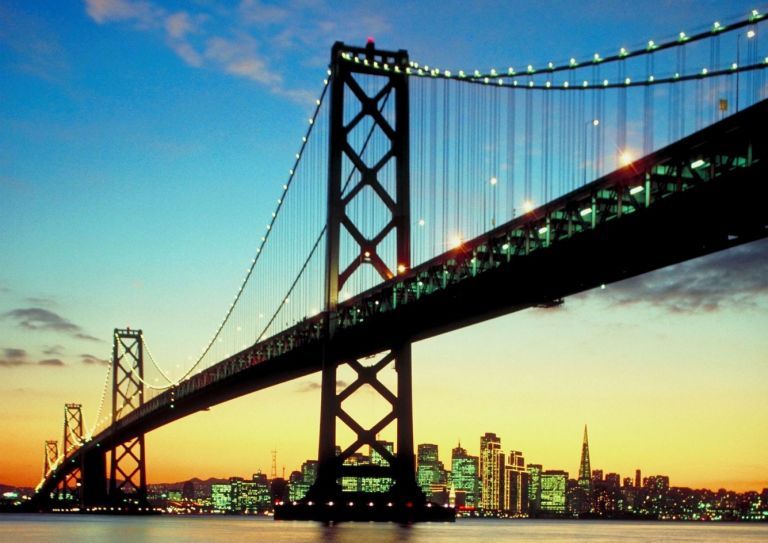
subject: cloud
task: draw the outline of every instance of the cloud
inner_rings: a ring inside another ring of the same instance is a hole
[[[13,348],[4,348],[3,351],[4,358],[14,360],[23,360],[27,357],[27,352],[23,349]]]
[[[32,308],[21,308],[15,309],[0,315],[0,318],[11,320],[15,320],[18,327],[29,330],[38,331],[54,331],[68,334],[75,338],[93,341],[100,341],[99,339],[84,333],[81,327],[64,318],[52,311],[37,307]]]
[[[90,354],[82,354],[80,355],[82,363],[89,365],[100,365],[105,366],[109,364],[109,361],[105,359],[102,359]]]
[[[151,33],[164,39],[165,45],[189,67],[210,70],[249,80],[266,88],[271,92],[299,103],[310,104],[315,90],[293,89],[285,84],[285,77],[291,75],[291,68],[295,63],[283,63],[288,56],[299,59],[299,63],[320,68],[327,63],[328,49],[338,39],[358,40],[362,36],[388,33],[391,27],[381,15],[368,13],[364,7],[347,8],[347,17],[341,21],[331,16],[338,10],[324,0],[293,0],[271,4],[258,0],[242,0],[236,8],[213,2],[185,3],[186,10],[171,11],[163,7],[163,3],[146,0],[86,0],[86,13],[97,25],[122,24],[134,30]],[[318,44],[325,44],[322,53],[318,53]],[[347,20],[355,20],[355,25],[348,24]]]
[[[24,349],[14,348],[4,348],[2,351],[2,355],[0,358],[0,367],[8,368],[21,366],[27,364],[27,353]]]
[[[62,355],[64,351],[64,347],[60,345],[55,345],[51,346],[47,346],[42,350],[43,354],[51,356],[58,355]]]
[[[60,359],[56,358],[52,358],[50,359],[46,359],[38,361],[37,365],[44,366],[61,367],[65,366],[64,362]]]
[[[727,307],[747,308],[756,306],[760,298],[768,296],[768,239],[734,248],[636,277],[612,285],[605,291],[598,291],[600,296],[609,295],[612,305],[621,306],[644,305],[661,308],[672,313],[715,312]]]
[[[148,29],[159,25],[164,14],[164,10],[147,1],[137,0],[85,0],[87,14],[96,22],[100,24],[111,22],[130,22],[140,29]]]

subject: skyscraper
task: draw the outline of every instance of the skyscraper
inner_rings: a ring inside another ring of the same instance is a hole
[[[529,476],[528,497],[529,505],[529,513],[533,515],[537,514],[540,510],[541,498],[541,483],[542,465],[538,464],[529,464],[527,468]]]
[[[541,475],[541,499],[540,510],[545,513],[559,515],[566,513],[566,490],[568,478],[568,473],[563,471],[555,470],[546,470]]]
[[[510,515],[522,515],[528,513],[528,473],[525,467],[524,458],[521,451],[511,451],[507,460],[504,473],[504,479],[502,507],[503,511]]]
[[[590,460],[587,429],[585,424],[584,432],[580,464],[578,482],[579,487],[586,493],[587,498],[591,497],[592,492],[592,475],[590,467]]]
[[[457,447],[452,450],[452,459],[451,464],[453,489],[455,494],[457,507],[471,509],[478,507],[479,501],[478,465],[479,461],[478,457],[468,455],[467,451],[459,443]]]
[[[502,502],[504,478],[504,455],[501,449],[500,438],[493,433],[486,433],[480,440],[480,456],[481,508],[487,512],[499,512],[502,508]]]
[[[443,465],[438,459],[438,446],[434,444],[419,444],[417,447],[417,482],[427,497],[432,497],[433,495],[444,491],[447,484],[447,477]]]

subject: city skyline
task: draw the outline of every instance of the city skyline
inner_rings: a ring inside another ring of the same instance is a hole
[[[516,64],[605,51],[709,24],[713,20],[743,15],[755,6],[748,2],[652,2],[647,9],[664,10],[665,20],[647,24],[625,15],[627,4],[582,3],[582,24],[574,25],[555,1],[513,10],[485,5],[483,10],[454,3],[403,7],[406,17],[383,16],[370,2],[341,9],[362,22],[358,30],[330,17],[330,31],[311,23],[323,4],[302,10],[244,1],[236,9],[213,3],[90,1],[79,4],[9,2],[0,9],[0,67],[9,75],[0,86],[0,244],[0,388],[4,435],[0,443],[0,483],[33,486],[39,481],[45,439],[60,439],[63,403],[82,402],[87,425],[93,422],[99,404],[113,327],[143,328],[157,356],[174,376],[181,374],[217,325],[242,276],[291,161],[324,76],[329,47],[335,39],[361,44],[371,34],[383,48],[408,48],[413,58],[449,67],[487,66],[504,57]],[[413,345],[414,438],[448,451],[482,422],[538,463],[576,473],[580,429],[587,420],[595,431],[592,464],[630,475],[639,464],[650,473],[665,473],[684,486],[758,491],[768,485],[768,273],[768,245],[765,240],[567,298],[559,308],[525,310]],[[149,481],[181,480],[195,473],[248,473],[248,464],[268,470],[272,448],[294,467],[316,455],[320,398],[319,377],[313,375],[210,408],[146,435]],[[376,409],[374,398],[360,401],[361,409]],[[427,18],[436,29],[412,23]]]

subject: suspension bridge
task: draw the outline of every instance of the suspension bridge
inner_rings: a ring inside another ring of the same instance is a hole
[[[96,423],[86,431],[80,404],[66,404],[63,442],[45,441],[43,477],[30,504],[34,509],[77,508],[83,511],[147,511],[145,434],[201,409],[318,371],[322,376],[317,479],[303,501],[278,504],[277,517],[329,520],[446,518],[451,512],[433,512],[415,483],[412,413],[411,343],[527,307],[559,305],[565,296],[761,238],[768,234],[768,141],[764,128],[768,123],[768,52],[758,39],[766,15],[755,10],[739,20],[718,22],[670,37],[562,61],[474,70],[447,70],[411,60],[407,52],[335,44],[316,106],[244,277],[215,332],[183,374],[174,378],[153,358],[142,330],[117,328]],[[365,387],[384,398],[388,413],[370,426],[351,415],[346,402]],[[342,491],[339,480],[351,477],[383,481],[384,492],[362,494]],[[352,465],[349,458],[367,446],[383,459],[372,465]],[[337,373],[343,366],[357,377],[337,391]],[[395,432],[396,448],[390,451],[377,437],[383,431]],[[386,384],[382,369],[395,367],[395,382]]]

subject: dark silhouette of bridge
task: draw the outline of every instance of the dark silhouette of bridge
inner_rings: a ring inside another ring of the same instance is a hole
[[[148,511],[144,434],[207,407],[318,371],[322,376],[317,480],[305,500],[276,508],[282,518],[405,520],[445,518],[453,512],[431,508],[415,482],[410,343],[522,309],[559,304],[565,296],[765,237],[768,232],[768,101],[761,100],[762,73],[767,61],[738,62],[685,73],[684,47],[717,41],[763,21],[755,12],[746,20],[637,50],[539,69],[454,73],[412,63],[405,51],[380,51],[371,42],[364,48],[334,45],[328,80],[268,231],[246,278],[247,283],[287,200],[286,194],[312,141],[312,129],[327,112],[322,166],[328,172],[309,175],[325,182],[327,206],[319,236],[310,240],[309,256],[300,255],[297,276],[277,300],[277,312],[252,343],[203,367],[193,366],[181,380],[155,387],[145,377],[146,347],[141,330],[115,329],[111,369],[112,410],[102,430],[86,435],[78,403],[66,406],[64,447],[60,455],[54,442],[46,442],[45,475],[30,506],[38,509],[77,505],[83,509]],[[523,170],[524,203],[512,194],[499,207],[495,169],[483,177],[481,198],[462,189],[471,162],[483,163],[475,149],[497,155],[502,122],[510,123],[505,157],[512,190],[517,172]],[[602,135],[589,134],[599,117],[616,116],[617,150],[626,149],[628,97],[635,87],[641,94],[644,156],[612,168]],[[344,401],[368,384],[390,404],[388,414],[366,428],[344,409]],[[452,216],[458,225],[473,213],[483,216],[447,249],[439,243],[433,253],[416,243],[414,230],[432,221],[445,237]],[[281,326],[279,314],[294,299],[319,247],[325,247],[322,277],[306,288],[306,303]],[[666,124],[671,143],[651,151],[659,131],[653,116],[654,88],[670,88]],[[645,59],[647,71],[665,50],[679,70],[666,77],[627,77],[633,59]],[[343,476],[392,480],[389,491],[377,494],[344,493],[338,482]],[[366,445],[384,460],[378,465],[350,465],[347,459]],[[725,98],[741,73],[752,85],[735,86],[735,98],[752,105],[734,113]],[[377,440],[377,434],[394,423],[397,428],[397,449],[392,453]],[[337,392],[336,368],[345,363],[354,370],[357,380]],[[245,290],[243,286],[202,358],[212,353]],[[354,440],[337,452],[336,424],[340,421],[354,433]],[[398,386],[392,391],[378,380],[379,371],[394,364]],[[477,129],[450,111],[453,107],[480,114]],[[531,162],[537,137],[544,152],[538,176]],[[515,114],[523,107],[524,136],[515,141]],[[542,205],[528,206],[535,190],[533,178],[539,178]],[[619,80],[604,79],[603,65],[615,63]],[[704,105],[688,104],[684,85],[695,85],[694,97]],[[531,115],[537,106],[544,124],[537,133]],[[308,308],[321,288],[323,311]],[[513,157],[519,146],[524,152],[524,164],[517,168]],[[607,106],[601,96],[615,91],[616,107]],[[439,196],[421,188],[442,182]],[[590,78],[579,85],[576,71],[586,70]],[[416,100],[433,100],[414,113]],[[463,149],[463,138],[476,142],[476,148]],[[498,95],[509,98],[502,115]],[[577,168],[566,164],[565,156],[576,157]],[[365,271],[367,279],[354,284],[354,277]],[[306,228],[299,222],[293,235]],[[589,173],[592,182],[578,182]]]

